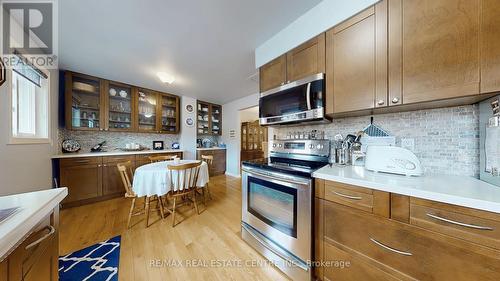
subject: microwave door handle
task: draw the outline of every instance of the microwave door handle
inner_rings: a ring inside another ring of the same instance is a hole
[[[311,105],[311,95],[310,90],[311,86],[311,82],[310,82],[307,84],[306,93],[307,106],[308,110],[312,110]]]

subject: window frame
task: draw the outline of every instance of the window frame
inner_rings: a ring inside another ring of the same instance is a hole
[[[42,138],[40,137],[26,137],[14,136],[13,131],[13,113],[12,109],[13,101],[13,69],[7,69],[6,74],[7,85],[7,89],[9,97],[9,139],[8,144],[11,145],[39,144],[52,144],[51,131],[52,131],[51,116],[51,80],[50,73],[44,72],[48,76],[47,81],[47,127],[47,137]]]

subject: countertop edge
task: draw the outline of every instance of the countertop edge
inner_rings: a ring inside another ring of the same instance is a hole
[[[152,154],[173,153],[184,152],[184,150],[178,149],[172,149],[168,150],[154,150],[132,151],[117,151],[99,152],[91,153],[93,152],[83,153],[75,153],[59,154],[51,156],[51,159],[73,158],[86,157],[101,157],[110,156],[131,155]]]
[[[226,148],[218,147],[215,147],[211,148],[198,148],[195,150],[199,151],[214,150],[226,150]]]
[[[18,227],[14,228],[1,239],[0,248],[0,263],[20,244],[29,236],[31,230],[46,216],[67,196],[68,192],[67,187],[61,187],[59,193],[54,196],[54,197],[19,224]]]
[[[399,187],[394,187],[368,181],[360,180],[314,172],[313,177],[315,178],[333,181],[372,189],[387,192],[414,197],[444,203],[465,207],[473,209],[492,212],[500,214],[500,204],[493,202],[477,199],[441,193],[420,190],[411,188]]]

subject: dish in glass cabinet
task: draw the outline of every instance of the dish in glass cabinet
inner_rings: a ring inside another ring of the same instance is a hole
[[[62,143],[62,151],[65,153],[71,153],[78,152],[81,148],[80,144],[75,140],[64,140]]]
[[[110,96],[114,96],[112,97],[116,96],[117,92],[116,89],[112,88],[110,88],[109,92]]]
[[[119,94],[122,98],[126,98],[128,94],[127,93],[125,90],[121,90],[119,93]]]

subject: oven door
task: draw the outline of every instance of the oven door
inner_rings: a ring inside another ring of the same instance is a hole
[[[281,247],[287,250],[297,257],[304,261],[309,261],[311,258],[311,238],[312,196],[311,187],[312,183],[311,179],[296,177],[291,175],[265,171],[253,168],[244,168],[242,178],[242,221],[256,230],[261,234]]]
[[[260,94],[259,105],[259,119],[261,125],[267,125],[294,122],[305,120],[319,119],[324,117],[324,74],[317,74],[298,81],[293,82],[272,90]]]

